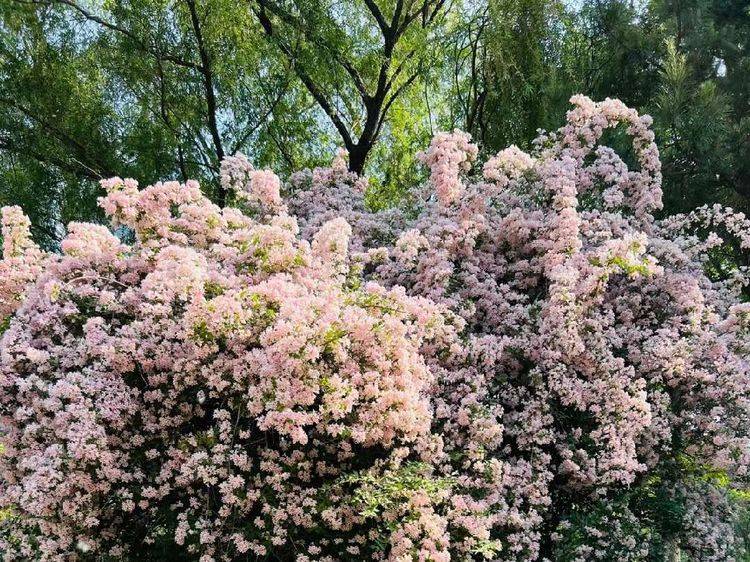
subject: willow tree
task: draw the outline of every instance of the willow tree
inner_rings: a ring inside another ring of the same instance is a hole
[[[223,204],[225,195],[217,180],[221,158],[239,151],[249,152],[257,163],[292,169],[307,163],[301,157],[311,154],[304,141],[316,124],[306,92],[299,87],[284,62],[270,54],[255,19],[225,0],[178,0],[168,3],[151,0],[126,0],[100,5],[84,0],[14,0],[1,5],[0,48],[0,171],[17,190],[3,189],[3,198],[12,203],[22,202],[30,209],[35,226],[43,222],[41,214],[48,214],[48,240],[59,238],[54,226],[74,218],[92,218],[99,187],[93,181],[113,174],[155,178],[201,178],[213,200]],[[69,207],[67,196],[83,184],[85,208]],[[35,199],[44,200],[38,214],[33,211]],[[284,119],[272,119],[274,112],[284,115]],[[70,208],[69,215],[59,209]]]
[[[289,62],[295,73],[333,125],[349,155],[349,169],[361,173],[368,157],[382,131],[390,109],[436,58],[431,46],[434,32],[440,29],[446,9],[446,0],[350,0],[343,2],[296,0],[285,2],[274,0],[250,0],[250,5],[270,42]]]

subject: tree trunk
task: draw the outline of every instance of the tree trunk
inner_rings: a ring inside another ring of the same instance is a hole
[[[360,139],[359,143],[353,146],[349,152],[349,170],[359,175],[363,174],[365,164],[368,155],[373,146],[372,142],[365,142]]]

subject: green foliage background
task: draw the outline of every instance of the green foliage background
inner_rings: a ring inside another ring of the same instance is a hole
[[[376,207],[392,204],[421,174],[413,156],[436,131],[457,127],[470,131],[487,154],[510,144],[527,147],[538,130],[558,127],[573,93],[583,92],[593,98],[615,97],[653,116],[664,160],[666,214],[717,201],[747,212],[750,205],[750,5],[747,0],[423,0],[273,0],[0,0],[0,204],[21,204],[31,215],[38,240],[53,248],[70,220],[97,219],[98,178],[114,175],[131,176],[144,183],[169,178],[198,178],[210,196],[222,200],[217,180],[218,164],[223,155],[243,150],[257,166],[270,166],[282,175],[329,161],[336,145],[363,152],[366,172],[373,177],[371,201]],[[366,125],[371,114],[383,122],[370,140]],[[381,70],[391,88],[379,101]]]

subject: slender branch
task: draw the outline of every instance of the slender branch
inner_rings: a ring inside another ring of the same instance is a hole
[[[390,97],[383,107],[375,134],[376,139],[379,134],[389,111],[392,105],[405,89],[409,87],[416,79],[419,75],[418,71],[414,73],[392,93]]]
[[[37,115],[21,104],[9,98],[0,97],[0,103],[4,104],[21,112],[27,117],[37,123],[54,138],[68,146],[83,160],[88,161],[100,169],[96,170],[78,160],[80,166],[87,168],[100,177],[105,176],[113,176],[117,174],[109,169],[107,165],[99,161],[88,153],[87,148],[75,139],[46,119]]]
[[[287,11],[283,10],[278,4],[266,1],[261,3],[262,7],[285,23],[293,27],[314,45],[327,52],[330,56],[330,60],[340,65],[350,76],[363,101],[370,99],[365,83],[356,67],[339,52],[317,36],[309,32],[309,25],[304,21],[294,16]]]
[[[177,143],[177,161],[183,181],[187,181],[188,177],[187,171],[185,165],[185,161],[180,138],[179,131],[174,127],[166,106],[166,82],[161,61],[157,59],[157,73],[159,92],[159,99],[160,115],[167,128],[171,132]]]
[[[275,98],[267,108],[263,115],[256,119],[256,123],[252,126],[248,127],[246,131],[236,140],[232,149],[232,153],[236,153],[242,147],[249,137],[265,123],[270,115],[274,112],[276,108],[288,91],[289,82],[287,81],[279,91]]]
[[[353,81],[363,100],[370,98],[365,84],[356,68],[348,61],[342,58],[340,61],[340,63],[343,67],[349,74]]]
[[[415,53],[417,49],[411,49],[404,57],[392,74],[388,82],[388,89],[392,88],[396,80],[403,70],[406,63],[410,61]]]
[[[142,39],[138,37],[131,31],[123,27],[108,21],[90,12],[72,0],[11,0],[17,3],[31,5],[42,5],[51,6],[57,4],[67,5],[88,20],[96,23],[105,28],[123,35],[131,40],[143,51],[153,56],[158,59],[170,62],[179,66],[196,70],[201,70],[200,65],[185,60],[172,54],[164,53],[145,43]]]
[[[0,138],[0,150],[2,150],[22,156],[30,157],[43,164],[50,164],[62,170],[87,179],[99,180],[105,177],[100,173],[77,160],[72,159],[72,163],[49,154],[44,154],[27,147],[21,147],[13,143],[12,139],[7,138]]]
[[[258,1],[259,9],[254,11],[266,35],[271,38],[287,57],[295,72],[299,78],[316,101],[330,119],[341,136],[347,150],[350,150],[355,144],[349,131],[338,113],[326,97],[320,88],[295,58],[290,48],[286,45],[277,37],[273,24],[268,16],[266,9],[267,3],[263,0]]]
[[[272,129],[269,129],[269,135],[279,150],[280,153],[286,162],[290,169],[295,170],[295,165],[294,161],[292,157],[288,152],[286,147],[277,137],[274,133]]]
[[[445,4],[445,0],[425,0],[420,7],[412,12],[407,14],[398,28],[397,35],[400,37],[419,16],[422,16],[422,27],[424,28],[434,21],[435,18]]]
[[[203,79],[206,98],[208,125],[213,142],[217,158],[219,162],[224,158],[224,152],[221,137],[218,129],[217,116],[217,104],[214,85],[213,72],[210,58],[204,40],[195,4],[195,0],[185,0],[190,12],[191,21],[201,61],[201,72]]]
[[[384,17],[382,12],[377,4],[374,0],[364,0],[364,2],[369,11],[376,21],[383,35],[384,36],[390,34],[391,30]]]

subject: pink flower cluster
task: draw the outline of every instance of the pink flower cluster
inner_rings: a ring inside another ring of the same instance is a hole
[[[450,353],[423,347],[435,376],[433,431],[440,434],[462,485],[453,486],[453,509],[447,513],[453,560],[480,559],[474,540],[480,537],[494,545],[492,560],[645,560],[665,541],[704,560],[734,560],[739,554],[729,507],[695,499],[708,487],[716,499],[746,488],[750,463],[750,377],[747,304],[740,304],[750,278],[742,262],[728,259],[727,248],[748,249],[750,222],[743,216],[724,209],[700,209],[693,214],[656,221],[652,213],[661,208],[661,170],[650,119],[612,99],[599,103],[576,95],[566,125],[556,132],[540,134],[530,155],[513,146],[486,161],[482,180],[472,183],[459,175],[475,153],[464,134],[439,134],[421,159],[432,168],[429,185],[439,196],[437,206],[427,196],[392,244],[378,244],[365,237],[361,242],[366,275],[387,286],[404,286],[408,294],[424,296],[452,311],[465,324]],[[651,502],[658,481],[685,513],[677,528],[659,535],[660,506]],[[607,132],[619,130],[632,140],[632,158],[626,158],[605,144]]]
[[[44,254],[32,240],[30,232],[30,222],[19,207],[2,207],[2,222],[3,258],[0,262],[0,326],[4,323],[20,304],[26,289],[36,278],[39,274],[44,260]]]
[[[365,202],[365,192],[369,181],[348,171],[344,158],[346,151],[338,151],[330,167],[299,171],[291,175],[287,198],[288,212],[297,218],[303,238],[310,239],[320,228],[323,224],[331,220],[342,218],[348,222],[352,229],[351,249],[355,252],[361,252],[365,247],[392,244],[398,234],[404,228],[405,220],[403,211],[395,208],[377,212],[370,211]]]
[[[453,202],[460,194],[462,190],[461,173],[469,171],[472,163],[476,158],[478,153],[478,147],[470,142],[472,138],[467,134],[456,129],[451,133],[440,132],[433,138],[429,148],[424,152],[417,153],[417,159],[430,168],[430,180],[433,185],[440,203],[446,206]]]
[[[200,562],[274,559],[314,562],[349,560],[430,561],[644,561],[672,549],[704,562],[740,560],[743,546],[735,533],[735,496],[746,491],[750,475],[750,305],[742,301],[749,271],[728,257],[749,247],[750,225],[744,216],[717,207],[659,221],[652,214],[661,207],[661,171],[649,120],[614,99],[597,103],[578,95],[562,129],[539,135],[530,154],[512,146],[486,161],[480,178],[469,175],[478,150],[462,132],[439,134],[420,158],[431,170],[428,186],[414,186],[411,208],[371,211],[365,203],[366,180],[348,172],[341,152],[331,166],[293,175],[284,202],[279,181],[269,172],[256,172],[241,154],[222,164],[222,185],[236,192],[241,208],[220,209],[203,198],[197,183],[162,182],[141,191],[133,180],[108,179],[101,204],[116,226],[131,232],[136,242],[127,245],[100,225],[71,224],[60,255],[46,257],[28,241],[28,223],[17,210],[8,212],[4,267],[20,279],[0,293],[12,317],[2,340],[0,367],[0,423],[5,451],[0,457],[0,507],[12,511],[0,530],[0,543],[10,559],[153,558],[167,550]],[[627,157],[607,144],[608,134],[620,131],[631,141]]]
[[[398,534],[362,513],[354,499],[360,484],[348,476],[366,473],[374,481],[421,461],[417,478],[432,483],[433,459],[440,455],[439,440],[430,434],[432,413],[429,390],[434,378],[418,348],[447,329],[436,307],[423,299],[357,279],[349,270],[347,222],[339,219],[325,224],[311,242],[300,241],[295,219],[281,212],[259,223],[233,208],[219,209],[202,196],[196,184],[161,183],[140,190],[134,182],[117,178],[103,182],[108,193],[100,203],[121,228],[131,229],[136,242],[126,245],[101,225],[71,223],[60,254],[46,260],[3,336],[0,364],[0,404],[2,437],[0,508],[12,510],[0,545],[6,559],[75,560],[87,553],[101,557],[136,557],[163,547],[206,561],[298,552],[298,559],[340,560],[356,552],[367,558],[386,558],[379,541],[394,545],[392,559],[418,552],[445,555],[447,540],[421,510],[442,499],[443,490],[425,499],[417,487],[408,493],[411,509],[385,507]],[[34,249],[23,229],[28,223],[14,208],[7,212],[6,267],[25,272]],[[424,520],[411,529],[413,512]]]
[[[274,213],[284,210],[284,205],[280,194],[281,184],[280,180],[271,170],[255,170],[245,155],[238,153],[234,156],[226,157],[221,164],[221,174],[220,181],[223,188],[236,194],[239,198],[247,203],[254,209],[262,213]]]

